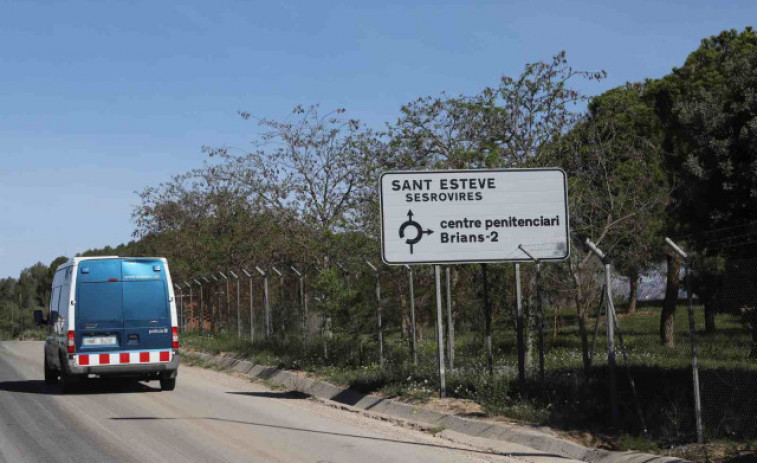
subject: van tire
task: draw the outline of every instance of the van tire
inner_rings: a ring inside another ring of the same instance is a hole
[[[161,391],[173,391],[175,388],[176,383],[176,379],[175,377],[173,378],[162,378],[160,379],[160,383]]]
[[[50,367],[47,360],[47,358],[45,355],[44,364],[44,378],[45,384],[49,386],[54,385],[58,382],[58,372]]]

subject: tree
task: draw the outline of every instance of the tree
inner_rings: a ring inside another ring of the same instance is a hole
[[[623,226],[614,232],[615,242],[605,246],[615,259],[615,268],[629,279],[629,294],[627,312],[634,313],[635,309],[640,275],[649,268],[659,254],[660,244],[665,223],[665,209],[669,201],[670,189],[663,167],[662,127],[654,109],[644,101],[645,85],[640,83],[628,83],[592,99],[589,105],[589,117],[593,124],[601,126],[604,134],[606,158],[598,162],[605,165],[606,175],[615,177],[616,182],[605,182],[604,190],[608,193],[596,192],[609,201],[601,208],[609,216],[630,218],[621,222]],[[605,220],[605,225],[611,224],[612,220]]]
[[[657,142],[659,138],[655,113],[640,100],[645,86],[638,84],[629,84],[609,91],[591,101],[588,114],[544,153],[543,163],[561,165],[568,175],[570,196],[571,227],[579,236],[588,237],[613,258],[619,270],[627,275],[643,271],[655,249],[654,243],[662,223],[663,212],[669,196],[669,188],[661,168],[662,152]],[[589,367],[588,342],[585,326],[587,311],[596,296],[598,262],[589,254],[573,253],[569,261],[567,278],[572,282],[573,297],[578,314],[585,370]]]
[[[757,86],[757,34],[749,27],[740,33],[732,29],[703,40],[699,48],[688,56],[683,66],[650,85],[649,96],[662,120],[665,131],[665,148],[671,155],[667,158],[671,181],[676,184],[670,210],[673,219],[670,228],[672,233],[685,236],[688,245],[705,259],[716,261],[721,257],[757,257],[757,122],[757,97],[754,91]],[[714,331],[714,309],[708,298],[717,291],[710,285],[697,287],[698,295],[705,296],[707,331]],[[699,273],[697,281],[701,283],[718,279],[717,269],[723,266],[706,265],[695,270]]]
[[[297,106],[292,112],[294,120],[279,121],[268,119],[258,119],[258,124],[266,130],[255,143],[256,151],[238,155],[225,148],[214,149],[205,148],[209,155],[221,158],[224,162],[216,167],[227,180],[234,183],[253,203],[273,210],[280,214],[291,215],[323,232],[355,228],[359,221],[358,211],[361,195],[375,180],[370,169],[373,165],[364,148],[371,143],[372,132],[364,130],[358,120],[341,118],[346,110],[340,109],[322,115],[318,104],[309,107]],[[241,112],[243,119],[253,118],[248,112]]]
[[[402,116],[390,130],[392,156],[387,163],[392,168],[474,168],[497,167],[528,167],[562,165],[564,160],[561,155],[570,153],[556,149],[562,138],[582,118],[575,105],[587,99],[570,85],[572,79],[580,78],[594,80],[604,78],[604,72],[591,72],[575,70],[568,64],[564,50],[549,61],[528,64],[517,78],[503,76],[496,87],[489,87],[472,97],[461,96],[453,98],[448,96],[420,98],[402,108]],[[588,367],[588,344],[585,327],[581,326],[585,362]],[[491,326],[491,313],[487,312],[487,326]]]
[[[604,72],[578,71],[568,65],[564,50],[547,62],[529,63],[517,78],[502,76],[498,86],[486,88],[474,96],[450,97],[443,93],[440,97],[423,97],[402,107],[402,117],[389,129],[393,157],[387,162],[391,168],[455,168],[524,167],[539,162],[538,155],[544,148],[569,130],[582,115],[574,106],[587,99],[570,85],[570,80],[578,78],[597,80],[604,77]]]

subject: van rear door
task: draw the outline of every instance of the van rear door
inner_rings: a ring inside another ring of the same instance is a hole
[[[125,343],[123,348],[128,350],[161,349],[171,348],[172,342],[169,295],[167,285],[166,270],[163,262],[158,259],[122,259],[123,285],[123,328]]]
[[[122,275],[121,260],[113,259],[83,261],[79,266],[78,271],[76,290],[76,308],[75,341],[77,352],[96,351],[109,351],[121,349],[123,344]]]

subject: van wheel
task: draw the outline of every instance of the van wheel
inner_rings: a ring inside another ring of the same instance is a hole
[[[44,380],[46,385],[55,385],[58,380],[58,375],[57,371],[50,368],[45,356],[44,363]]]
[[[176,378],[161,378],[160,381],[160,386],[162,391],[173,391],[175,388],[176,382]]]

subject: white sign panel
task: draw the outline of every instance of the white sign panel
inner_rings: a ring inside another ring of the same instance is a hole
[[[389,172],[382,175],[380,181],[382,229],[382,258],[386,264],[426,264],[530,261],[530,258],[517,246],[521,246],[539,260],[565,260],[569,254],[567,191],[567,177],[560,168],[536,169],[463,170]]]

